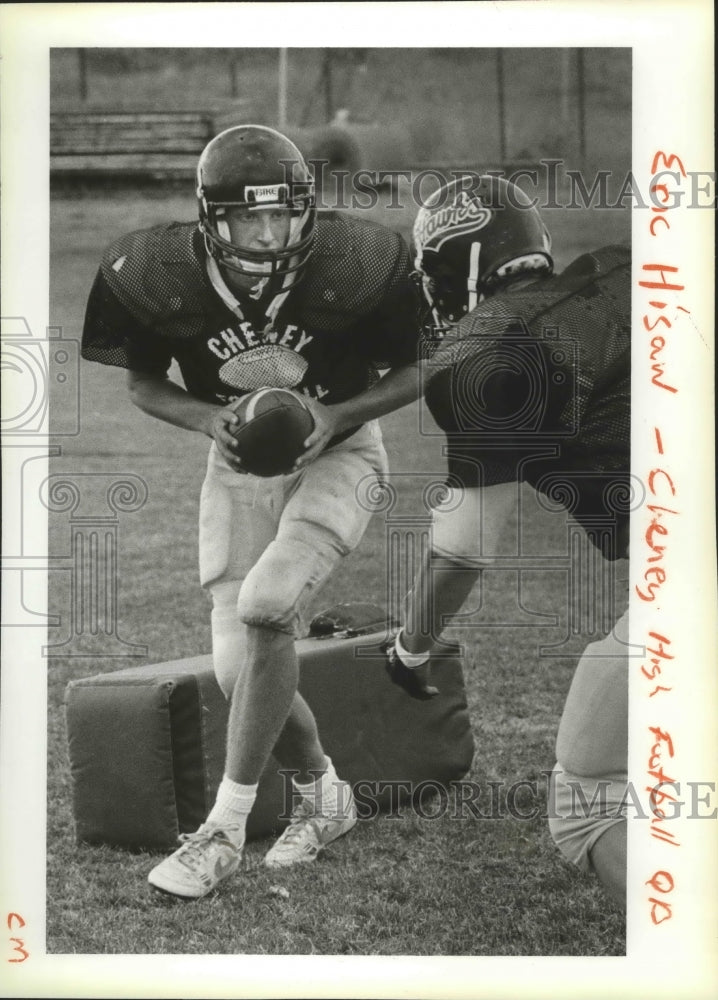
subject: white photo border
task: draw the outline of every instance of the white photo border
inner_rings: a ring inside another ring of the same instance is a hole
[[[110,46],[210,46],[237,38],[239,46],[377,45],[451,47],[475,40],[483,47],[631,47],[633,54],[633,171],[640,191],[649,188],[657,165],[673,172],[671,184],[690,192],[691,172],[713,172],[713,8],[708,2],[543,2],[272,4],[2,4],[2,137],[3,317],[25,317],[34,336],[42,337],[49,326],[49,54],[51,47]],[[629,828],[629,898],[626,958],[474,958],[243,956],[240,987],[236,956],[61,956],[44,954],[45,886],[46,700],[42,629],[3,629],[1,748],[3,796],[0,835],[3,907],[0,917],[0,989],[8,996],[361,997],[592,997],[646,995],[669,998],[713,996],[718,979],[715,824],[677,819],[672,827],[681,849]],[[633,211],[633,359],[633,469],[645,481],[657,469],[655,501],[670,476],[676,507],[662,564],[665,575],[659,599],[646,601],[638,595],[651,555],[643,532],[633,532],[631,555],[631,641],[644,644],[651,630],[670,637],[675,649],[670,697],[653,701],[635,670],[631,676],[630,777],[642,784],[656,729],[672,735],[675,771],[686,780],[716,778],[716,620],[713,380],[714,342],[713,212],[690,208],[688,195],[650,233],[651,209]],[[662,360],[678,393],[663,392],[651,382],[650,339],[644,320],[650,308],[645,276],[659,276],[663,264],[683,287],[675,306]],[[653,922],[650,878],[662,870],[674,881],[671,919]],[[5,915],[22,912],[31,963],[8,964],[13,927]],[[39,552],[47,537],[47,512],[31,511]],[[40,585],[32,605],[40,608],[47,595]],[[7,538],[17,527],[11,520],[3,528]]]

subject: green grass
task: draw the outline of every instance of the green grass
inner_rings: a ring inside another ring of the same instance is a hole
[[[309,869],[276,874],[259,865],[267,843],[249,844],[243,871],[207,900],[185,906],[151,894],[145,878],[158,856],[75,843],[63,707],[64,688],[70,679],[116,669],[143,660],[54,658],[49,663],[47,946],[49,953],[107,953],[443,955],[619,955],[625,952],[625,920],[592,879],[582,876],[560,857],[542,819],[495,818],[423,819],[405,808],[400,817],[363,822]],[[81,372],[81,434],[66,440],[52,471],[138,475],[148,484],[148,500],[141,510],[119,516],[119,634],[126,640],[147,645],[147,663],[193,655],[210,650],[209,605],[197,582],[196,514],[208,442],[144,416],[129,404],[122,371],[85,364]],[[476,782],[534,780],[542,802],[541,772],[552,767],[556,727],[575,663],[588,634],[575,635],[563,658],[539,656],[539,645],[558,641],[567,628],[566,576],[562,571],[525,573],[520,608],[516,603],[516,575],[509,572],[487,574],[484,589],[470,599],[485,627],[454,629],[451,635],[465,645],[465,685],[477,745],[469,777]],[[100,197],[54,199],[52,210],[52,324],[62,326],[65,338],[79,337],[86,296],[102,247],[122,231],[171,218],[193,218],[192,198],[120,191]],[[443,473],[440,435],[419,435],[419,405],[389,416],[383,423],[392,469],[405,474],[400,481],[402,512],[418,514],[424,473]],[[317,607],[350,600],[382,600],[386,595],[385,521],[376,515],[359,549],[341,566],[317,602]],[[551,221],[561,267],[582,250],[628,235],[625,213],[556,212]],[[533,553],[562,553],[566,519],[539,510],[529,490],[522,495],[527,545]],[[57,642],[66,634],[69,606],[68,574],[52,573],[51,606],[63,619],[50,638]],[[70,552],[67,514],[51,517],[51,550],[57,556]],[[407,235],[411,212],[389,219]],[[499,626],[507,610],[521,627]],[[286,887],[287,899],[272,889]]]

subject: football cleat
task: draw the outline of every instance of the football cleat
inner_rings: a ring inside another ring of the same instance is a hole
[[[224,879],[235,872],[242,858],[242,845],[237,846],[230,838],[227,831],[233,829],[204,824],[194,833],[180,835],[181,847],[155,867],[147,878],[152,887],[166,893],[185,899],[198,899],[208,894]]]
[[[386,655],[385,668],[392,682],[403,688],[412,697],[418,700],[429,700],[439,694],[439,690],[435,686],[428,684],[429,662],[417,668],[409,668],[401,661],[396,651],[394,640],[390,640],[382,648]]]
[[[264,864],[270,868],[281,868],[314,861],[318,855],[326,846],[351,830],[357,823],[356,810],[349,783],[342,782],[339,791],[340,798],[343,793],[349,797],[349,804],[341,809],[339,815],[332,817],[317,813],[309,800],[303,798],[294,809],[290,823],[265,857]]]

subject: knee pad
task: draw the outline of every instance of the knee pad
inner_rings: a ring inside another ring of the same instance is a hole
[[[312,592],[324,582],[337,560],[337,553],[328,540],[325,546],[315,543],[311,546],[295,538],[281,537],[272,542],[246,577],[239,592],[237,607],[240,620],[247,625],[256,625],[296,635],[301,621],[301,612]]]
[[[445,500],[432,511],[432,547],[436,553],[459,566],[480,569],[494,565],[498,540],[509,515],[516,503],[517,491],[516,483],[512,481],[479,488],[454,489],[449,487]]]
[[[478,571],[482,569],[491,566],[494,562],[493,558],[473,556],[452,551],[438,544],[434,538],[431,551],[433,556],[440,558],[458,568],[465,569],[470,569]]]
[[[231,581],[215,585],[211,590],[214,607],[211,614],[213,667],[219,685],[226,698],[230,698],[243,663],[247,659],[246,626],[242,621],[237,609],[237,600],[239,589],[239,582]]]
[[[492,557],[479,554],[479,523],[465,495],[461,496],[460,491],[452,491],[446,507],[435,508],[432,512],[432,552],[459,567],[479,569],[492,565],[495,561]]]

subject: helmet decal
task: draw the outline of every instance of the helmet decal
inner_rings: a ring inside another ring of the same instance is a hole
[[[445,323],[455,324],[488,295],[525,275],[539,278],[553,271],[550,236],[540,214],[524,193],[514,184],[498,176],[473,174],[458,178],[436,190],[418,212],[413,231],[415,262],[422,291],[436,323],[436,314]]]
[[[445,241],[458,235],[477,231],[484,228],[492,218],[492,211],[467,192],[462,190],[453,203],[428,212],[418,214],[414,229],[414,239],[417,246],[422,248],[431,243],[431,249],[439,250]],[[427,211],[432,207],[432,203],[441,192],[436,192],[426,206]]]

